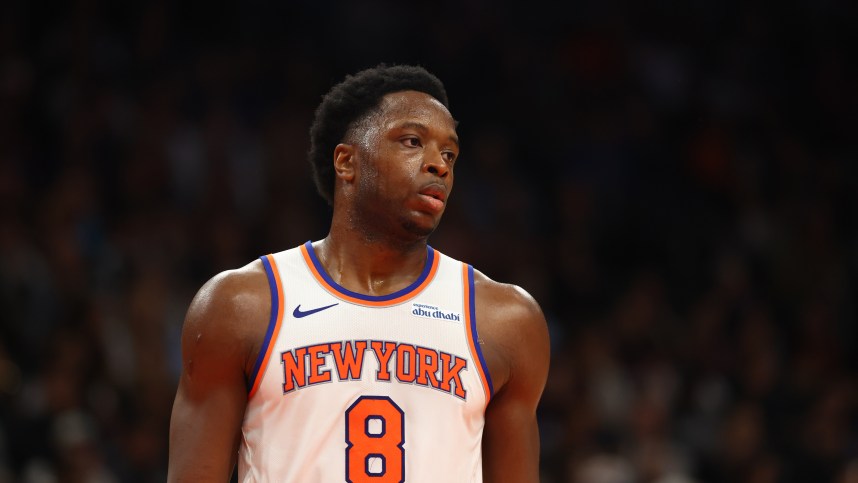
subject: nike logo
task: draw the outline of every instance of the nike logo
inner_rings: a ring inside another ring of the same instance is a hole
[[[330,305],[317,308],[305,311],[300,310],[301,305],[300,304],[294,309],[293,313],[293,317],[300,318],[308,316],[327,309],[339,304],[335,303]]]

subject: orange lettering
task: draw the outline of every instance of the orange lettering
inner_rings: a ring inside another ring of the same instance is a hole
[[[330,344],[319,344],[308,347],[307,350],[310,355],[309,361],[310,363],[310,369],[309,384],[314,384],[331,381],[331,374],[329,369],[320,370],[325,361],[323,353],[330,352]]]
[[[281,359],[283,364],[284,376],[283,392],[285,393],[304,386],[307,384],[306,378],[305,365],[306,348],[301,348],[294,351],[289,351],[281,353]]]
[[[438,353],[434,350],[421,347],[417,347],[418,357],[418,372],[417,383],[421,385],[430,385],[436,388],[440,386],[436,373],[438,370]]]
[[[416,349],[414,346],[406,344],[398,344],[396,351],[396,371],[397,379],[401,382],[411,383],[415,381],[416,377]]]
[[[440,389],[447,391],[451,391],[451,382],[455,382],[455,389],[453,393],[457,396],[464,399],[466,395],[460,376],[460,372],[467,367],[467,361],[456,356],[441,352],[440,355],[441,361],[442,377],[440,383]]]
[[[391,342],[385,342],[373,341],[371,344],[373,350],[379,363],[379,367],[376,378],[377,380],[386,381],[390,381],[390,375],[388,365],[391,357],[395,351],[395,344]]]
[[[345,342],[344,347],[342,343],[334,343],[330,346],[332,351],[337,370],[339,380],[354,379],[360,379],[362,372],[363,358],[367,345],[366,341],[356,341],[353,347],[351,342]]]

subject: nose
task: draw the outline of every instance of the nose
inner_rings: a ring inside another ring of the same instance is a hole
[[[423,168],[424,171],[435,175],[441,178],[446,178],[450,172],[450,167],[444,159],[442,153],[436,150],[427,150],[427,154],[424,159]]]

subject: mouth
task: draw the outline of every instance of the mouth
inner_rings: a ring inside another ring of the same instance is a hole
[[[437,215],[443,212],[445,206],[445,202],[447,198],[447,193],[446,189],[443,185],[433,184],[435,183],[422,187],[418,193],[422,201],[420,210],[428,212]]]
[[[432,198],[439,201],[443,204],[446,200],[447,196],[446,190],[443,186],[435,184],[430,185],[425,187],[419,191],[419,194],[428,197]]]

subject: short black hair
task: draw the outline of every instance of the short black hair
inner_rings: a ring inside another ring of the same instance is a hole
[[[383,96],[390,93],[411,90],[425,93],[433,97],[449,109],[447,95],[442,82],[435,76],[422,67],[403,65],[388,66],[383,63],[373,68],[367,69],[346,77],[342,82],[334,86],[323,98],[315,113],[315,117],[310,130],[310,149],[308,154],[315,184],[319,193],[329,204],[333,206],[335,179],[332,156],[337,144],[341,143],[354,125],[378,107]]]

